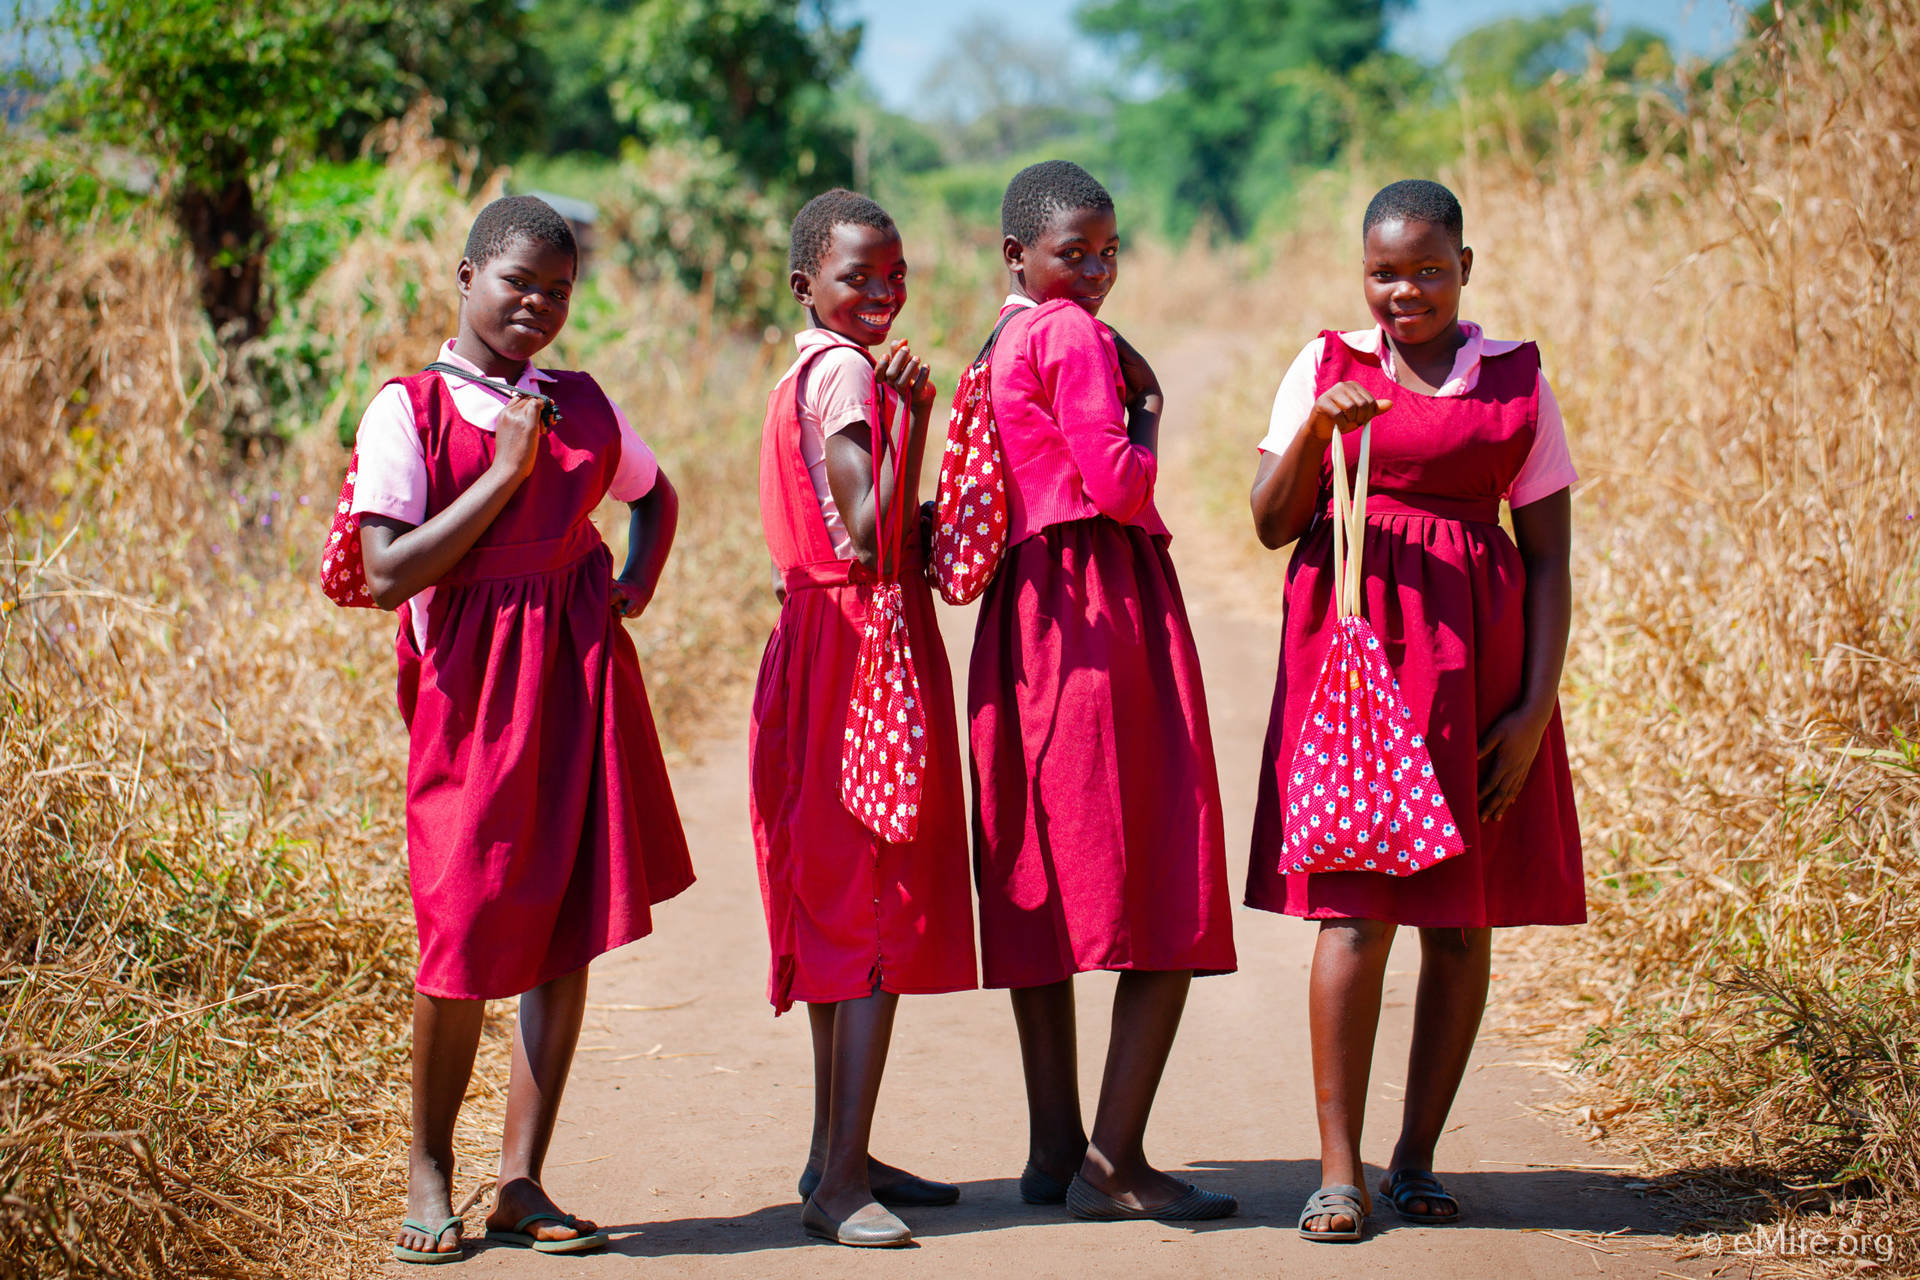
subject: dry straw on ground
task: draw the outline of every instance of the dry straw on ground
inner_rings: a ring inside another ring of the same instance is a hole
[[[1478,258],[1467,310],[1496,333],[1539,338],[1584,477],[1576,496],[1576,623],[1564,697],[1588,851],[1592,925],[1530,940],[1559,1013],[1525,1010],[1515,1019],[1588,1036],[1568,1044],[1609,1127],[1640,1142],[1702,1227],[1802,1215],[1801,1225],[1888,1235],[1896,1251],[1887,1271],[1920,1266],[1920,641],[1920,288],[1909,265],[1920,248],[1920,20],[1909,4],[1867,3],[1826,31],[1790,17],[1683,104],[1660,94],[1632,100],[1587,81],[1563,84],[1548,153],[1501,145],[1500,104],[1481,104],[1482,142],[1456,173]],[[1214,418],[1238,445],[1256,437],[1283,361],[1318,323],[1360,322],[1358,272],[1340,265],[1341,289],[1317,316],[1277,316],[1275,356],[1225,394]],[[1280,249],[1279,274],[1306,281],[1352,259],[1357,204],[1334,235],[1311,229]],[[1240,521],[1250,466],[1240,452],[1217,449],[1216,503]]]
[[[446,161],[403,132],[371,225],[299,304],[301,322],[341,340],[319,382],[346,387],[280,452],[238,460],[220,432],[243,408],[225,394],[225,359],[196,314],[182,250],[157,214],[63,228],[20,182],[0,198],[0,247],[9,287],[0,335],[0,692],[7,699],[0,740],[0,1057],[0,1276],[314,1275],[372,1270],[401,1205],[405,1144],[406,1016],[414,951],[401,862],[404,739],[392,706],[391,618],[336,609],[319,595],[313,564],[345,459],[335,429],[379,379],[428,361],[452,322],[450,277],[473,206],[492,191],[449,192]],[[686,497],[680,543],[657,605],[633,628],[665,738],[682,750],[714,728],[716,693],[744,678],[771,607],[751,502],[755,426],[772,346],[709,333],[700,300],[605,275],[557,361],[589,365],[640,422]],[[479,1185],[490,1167],[499,1060],[475,1079],[479,1100],[462,1135],[462,1190]]]

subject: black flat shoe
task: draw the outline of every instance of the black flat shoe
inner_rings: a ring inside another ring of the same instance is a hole
[[[1169,1222],[1211,1220],[1232,1216],[1237,1213],[1237,1200],[1230,1195],[1202,1190],[1191,1184],[1186,1184],[1186,1192],[1171,1202],[1153,1209],[1132,1208],[1097,1190],[1076,1174],[1067,1192],[1066,1203],[1075,1217],[1098,1221],[1151,1220]]]
[[[915,1208],[949,1206],[960,1200],[960,1188],[956,1185],[926,1179],[909,1174],[906,1178],[883,1189],[875,1189],[875,1200],[883,1206]],[[796,1187],[803,1201],[809,1200],[820,1183],[822,1175],[811,1168],[804,1170]]]
[[[1025,1167],[1019,1181],[1019,1193],[1023,1202],[1032,1205],[1058,1205],[1066,1203],[1069,1183],[1050,1174],[1030,1161]]]
[[[902,1221],[876,1203],[870,1203],[846,1219],[838,1221],[831,1219],[810,1197],[804,1205],[801,1218],[803,1229],[808,1236],[847,1246],[884,1248],[906,1246],[913,1242],[912,1232]]]

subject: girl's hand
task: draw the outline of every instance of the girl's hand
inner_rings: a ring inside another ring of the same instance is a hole
[[[612,583],[611,606],[614,614],[625,621],[641,617],[650,603],[652,593],[639,584],[616,576]]]
[[[905,399],[915,412],[924,414],[933,403],[937,390],[931,379],[929,367],[912,354],[908,340],[902,339],[895,342],[879,366],[878,373],[883,380]]]
[[[517,483],[524,480],[530,475],[543,444],[546,429],[543,417],[544,404],[538,397],[518,396],[503,407],[494,424],[495,452],[491,468]]]
[[[1136,404],[1147,396],[1161,393],[1161,388],[1156,375],[1141,353],[1116,330],[1109,329],[1114,339],[1129,405]]]
[[[1525,706],[1517,707],[1498,718],[1480,738],[1478,749],[1480,768],[1478,803],[1480,820],[1484,823],[1502,818],[1517,798],[1529,774],[1546,728],[1551,719],[1552,707],[1543,715]]]
[[[1324,444],[1330,443],[1336,430],[1356,430],[1391,407],[1392,400],[1378,400],[1358,382],[1346,381],[1335,385],[1316,400],[1305,425],[1316,440]]]

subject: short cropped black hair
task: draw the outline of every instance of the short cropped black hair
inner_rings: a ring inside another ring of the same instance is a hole
[[[1081,167],[1069,161],[1055,160],[1034,164],[1018,172],[1008,185],[1003,198],[1001,213],[1003,235],[1011,236],[1024,245],[1032,244],[1047,227],[1055,215],[1063,211],[1114,210],[1114,202],[1108,190]]]
[[[499,197],[484,207],[473,222],[463,254],[476,267],[483,266],[508,248],[515,241],[523,238],[571,255],[578,269],[578,247],[571,227],[565,218],[545,201],[532,195]]]
[[[1425,221],[1445,227],[1456,250],[1464,246],[1464,220],[1462,207],[1454,193],[1440,183],[1422,179],[1407,179],[1392,183],[1378,191],[1368,205],[1363,221],[1363,239],[1377,224],[1397,220]]]
[[[795,216],[790,233],[789,269],[812,274],[819,269],[821,257],[831,242],[833,230],[836,226],[847,224],[869,227],[884,232],[897,231],[894,221],[884,209],[868,197],[843,188],[834,188],[808,201]]]

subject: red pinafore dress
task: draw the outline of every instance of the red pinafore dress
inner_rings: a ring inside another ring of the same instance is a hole
[[[443,998],[498,998],[524,993],[652,931],[651,906],[685,890],[694,877],[633,645],[611,607],[612,556],[589,518],[613,481],[622,445],[607,397],[585,373],[556,371],[545,388],[562,412],[531,472],[472,548],[436,586],[422,648],[415,643],[410,603],[400,608],[398,701],[411,736],[406,797],[409,874],[420,945],[419,991]],[[462,419],[441,376],[427,372],[401,379],[420,427],[428,473],[429,519],[484,475],[493,460],[495,435]]]
[[[777,1015],[797,1002],[826,1003],[863,998],[876,988],[898,995],[949,992],[977,986],[965,805],[951,677],[927,581],[916,512],[903,522],[902,545],[883,560],[896,565],[927,719],[927,756],[916,839],[905,844],[885,843],[846,810],[840,795],[841,758],[873,572],[835,554],[800,446],[799,375],[824,346],[799,359],[770,395],[760,458],[761,511],[766,541],[787,595],[759,668],[750,729],[750,810],[771,947],[768,995]],[[893,422],[897,397],[877,383],[872,423]],[[880,433],[884,455],[900,459],[902,451]]]
[[[1504,817],[1487,825],[1478,821],[1478,737],[1520,697],[1525,640],[1525,572],[1517,548],[1499,524],[1499,505],[1531,451],[1538,418],[1539,355],[1533,343],[1484,359],[1475,388],[1461,396],[1425,396],[1388,378],[1378,355],[1353,350],[1337,333],[1327,332],[1316,378],[1316,397],[1342,381],[1355,381],[1393,407],[1373,423],[1362,604],[1428,746],[1438,780],[1467,846],[1462,854],[1404,878],[1359,871],[1286,874],[1285,796],[1288,772],[1327,648],[1333,619],[1331,551],[1331,461],[1322,465],[1318,513],[1290,560],[1280,661],[1260,778],[1246,901],[1249,906],[1312,919],[1367,918],[1421,927],[1476,927],[1581,923],[1586,917],[1580,841],[1561,717],[1557,705],[1521,793]]]

